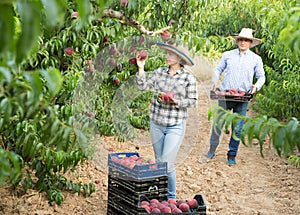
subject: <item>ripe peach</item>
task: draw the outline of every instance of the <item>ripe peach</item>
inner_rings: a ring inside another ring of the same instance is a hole
[[[138,64],[137,63],[135,56],[134,58],[129,59],[129,63],[134,65]]]
[[[139,53],[140,59],[143,60],[147,58],[147,51],[145,50],[141,50]]]
[[[172,204],[167,205],[171,208],[172,211],[174,208],[177,208],[176,204],[171,203]]]
[[[173,210],[172,208],[172,213],[182,213],[183,211],[178,208],[174,208]]]
[[[69,47],[67,47],[64,51],[65,54],[68,55],[73,56],[74,55],[74,51],[73,48]]]
[[[126,7],[128,4],[128,0],[121,0],[121,6]]]
[[[182,203],[179,205],[179,209],[183,211],[181,212],[190,212],[190,208],[188,204],[186,203]]]
[[[177,203],[176,204],[178,208],[181,203],[186,203],[186,200],[177,200]]]
[[[136,50],[136,46],[131,46],[129,51],[132,52],[134,52]]]
[[[156,204],[160,203],[158,199],[152,199],[151,198],[150,203],[156,203]]]
[[[150,203],[148,201],[144,200],[141,202],[141,206],[146,205],[148,205],[149,207]]]
[[[161,211],[157,208],[153,208],[151,211],[152,214],[161,213]]]
[[[113,81],[113,84],[118,85],[120,84],[120,80],[117,78],[116,77]]]
[[[163,31],[165,32],[161,33],[161,38],[164,40],[168,40],[170,37],[170,33],[167,31]]]
[[[141,207],[145,209],[146,211],[146,212],[150,213],[151,211],[150,207],[147,205],[142,205]]]
[[[196,199],[189,199],[187,202],[187,203],[191,209],[196,209],[198,207],[198,203]]]
[[[109,65],[112,67],[115,67],[116,65],[116,63],[115,59],[111,58],[109,61]]]
[[[115,47],[113,46],[112,46],[109,51],[110,55],[114,55],[117,51]]]
[[[163,213],[171,213],[171,211],[172,211],[170,207],[166,206],[160,211]]]
[[[168,206],[170,204],[166,201],[162,201],[161,204]]]
[[[176,206],[176,200],[174,199],[168,199],[168,203],[171,204],[175,204]]]
[[[79,13],[77,12],[72,12],[71,17],[73,19],[77,19],[79,17]]]
[[[144,42],[145,40],[146,39],[142,36],[140,36],[138,42],[140,44]]]

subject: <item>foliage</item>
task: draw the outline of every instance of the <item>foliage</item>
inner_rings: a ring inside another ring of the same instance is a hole
[[[300,131],[299,122],[296,118],[292,118],[288,123],[283,123],[274,118],[270,117],[264,116],[257,118],[252,118],[248,116],[242,116],[238,114],[233,114],[228,110],[225,111],[223,108],[216,106],[218,107],[211,107],[209,111],[209,119],[220,119],[216,126],[222,130],[222,124],[225,124],[224,129],[228,130],[231,123],[235,124],[240,120],[244,120],[244,124],[240,139],[241,139],[242,143],[246,145],[246,137],[249,145],[253,147],[252,143],[253,139],[257,139],[261,147],[261,154],[263,157],[263,145],[267,138],[270,138],[272,142],[274,147],[277,151],[278,155],[287,157],[293,154],[297,148],[300,149]],[[233,133],[233,137],[237,138]]]

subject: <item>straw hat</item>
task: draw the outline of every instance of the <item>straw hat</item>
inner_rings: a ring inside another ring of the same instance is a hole
[[[232,36],[236,41],[240,38],[243,38],[248,39],[252,41],[252,43],[250,47],[251,48],[255,46],[260,44],[261,42],[261,40],[253,37],[253,30],[249,28],[243,28],[240,33],[236,36]]]
[[[155,43],[161,48],[172,52],[180,57],[180,58],[184,60],[184,64],[189,66],[193,66],[194,64],[193,60],[188,56],[187,51],[183,48],[185,47],[172,45],[170,44],[166,44],[159,42]]]

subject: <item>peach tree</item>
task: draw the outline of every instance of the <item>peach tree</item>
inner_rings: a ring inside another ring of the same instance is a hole
[[[233,48],[234,44],[229,35],[239,32],[241,28],[246,26],[257,30],[256,36],[263,39],[263,44],[254,50],[263,57],[269,81],[255,100],[257,112],[266,115],[255,119],[247,118],[244,135],[250,140],[257,137],[263,145],[263,139],[269,135],[279,153],[288,154],[300,146],[292,143],[299,143],[299,75],[299,19],[299,5],[294,1],[264,1],[250,0],[246,1],[216,0],[207,1],[187,0],[164,1],[120,0],[106,1],[102,0],[44,1],[16,1],[1,1],[0,9],[0,35],[0,150],[1,158],[0,183],[21,184],[25,189],[34,188],[47,192],[50,202],[62,203],[64,197],[61,190],[70,190],[88,195],[95,191],[93,184],[83,184],[69,181],[62,175],[90,157],[93,149],[88,140],[97,132],[103,135],[118,135],[121,141],[134,136],[128,123],[137,128],[148,129],[148,106],[151,93],[137,94],[131,84],[136,71],[133,54],[140,49],[146,49],[150,56],[146,66],[149,71],[162,65],[163,59],[152,45],[159,40],[166,41],[171,39],[184,41],[193,52],[211,57],[216,51],[221,52]],[[238,116],[228,114],[226,119],[227,125]],[[123,97],[124,86],[128,97]],[[290,96],[280,96],[282,91]],[[268,16],[266,11],[271,12],[273,16]],[[85,98],[95,98],[86,102]],[[286,109],[285,103],[290,104]]]

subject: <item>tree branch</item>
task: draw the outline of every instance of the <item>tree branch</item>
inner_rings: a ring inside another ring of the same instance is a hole
[[[175,22],[170,22],[168,26],[165,27],[155,31],[150,31],[146,29],[143,25],[139,24],[136,20],[126,17],[122,12],[113,10],[111,9],[105,9],[103,12],[102,18],[107,17],[119,19],[121,22],[125,24],[133,27],[138,29],[141,32],[146,35],[153,36],[160,34],[172,28],[172,24]]]

